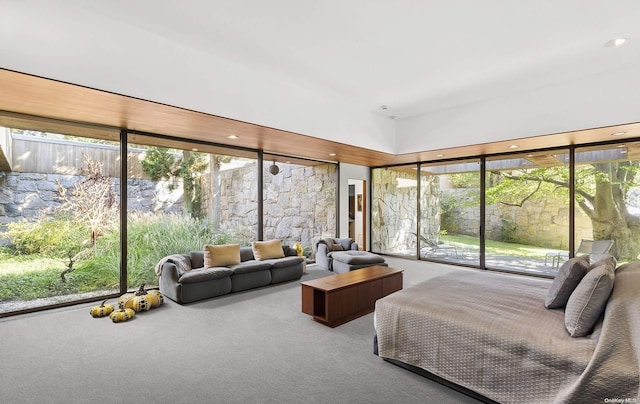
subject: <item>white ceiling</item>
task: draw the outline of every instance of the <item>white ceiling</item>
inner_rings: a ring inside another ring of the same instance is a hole
[[[17,15],[25,19],[20,25],[29,30],[37,30],[38,21],[48,17],[60,22],[56,29],[63,30],[75,19],[100,22],[105,19],[131,28],[130,34],[140,31],[171,44],[245,67],[260,77],[285,77],[291,82],[322,95],[323,102],[350,107],[380,116],[393,116],[400,120],[525,93],[595,76],[615,76],[617,72],[640,66],[640,2],[636,0],[538,0],[532,1],[484,0],[404,0],[396,1],[358,0],[272,0],[268,1],[250,0],[112,0],[104,1],[68,0],[55,2],[3,0],[3,6],[15,28]],[[10,43],[12,39],[0,37],[0,50],[10,56],[4,61],[0,52],[0,66],[69,81],[61,68],[48,74],[46,62]],[[231,117],[305,133],[305,126],[275,122],[258,122],[247,111],[247,118],[236,116]],[[95,46],[132,46],[127,43],[109,43],[110,32],[103,31],[99,40],[94,34],[85,36],[87,41],[101,41]],[[603,43],[615,37],[628,37],[627,44],[619,48],[606,48]],[[36,34],[43,46],[55,46],[47,36],[56,34],[50,30]],[[103,72],[102,79],[116,81],[115,73]],[[221,113],[201,107],[195,105],[178,105],[214,113]],[[372,148],[393,149],[393,145],[373,143]],[[170,103],[171,98],[163,99],[150,93],[150,99]],[[84,33],[75,31],[74,40],[81,41]],[[314,133],[310,135],[331,138],[332,134]],[[190,69],[185,67],[180,74],[190,75]],[[135,63],[126,67],[135,70]]]
[[[382,104],[390,107],[386,113],[402,118],[559,83],[565,80],[640,64],[640,1],[626,1],[562,0],[510,1],[502,0],[411,0],[399,1],[343,0],[306,1],[296,0],[241,1],[110,0],[106,1],[75,1],[79,5],[190,47],[194,47],[213,55],[221,53],[258,69],[274,70],[377,112]],[[621,49],[610,49],[603,46],[607,40],[623,36],[631,41]]]

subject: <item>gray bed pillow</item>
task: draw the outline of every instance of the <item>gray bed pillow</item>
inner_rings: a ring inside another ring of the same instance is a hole
[[[572,258],[566,261],[559,269],[547,293],[545,300],[545,307],[550,309],[555,308],[560,308],[566,306],[568,300],[571,294],[589,269],[589,256],[585,255],[578,257]]]
[[[567,330],[572,337],[580,337],[588,335],[604,311],[613,286],[615,277],[614,266],[606,264],[591,269],[585,275],[571,295],[567,303],[565,311],[565,325]]]
[[[589,270],[593,268],[598,267],[602,265],[611,265],[615,269],[617,262],[616,258],[612,255],[607,253],[601,256],[595,261],[590,264]]]

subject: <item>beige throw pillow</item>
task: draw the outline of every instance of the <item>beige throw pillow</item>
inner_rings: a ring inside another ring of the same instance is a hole
[[[271,240],[267,241],[256,241],[252,242],[252,248],[254,256],[256,260],[265,260],[270,259],[281,258],[285,257],[283,248],[280,240]]]
[[[611,292],[612,291],[615,278],[614,266],[606,264],[591,269],[587,272],[571,295],[567,303],[565,311],[565,325],[569,334],[573,337],[580,337],[588,335],[591,331],[604,311]]]
[[[545,301],[545,307],[550,309],[555,308],[560,308],[566,306],[568,300],[571,294],[580,282],[587,272],[589,268],[589,255],[585,255],[578,257],[572,258],[566,261],[559,269],[548,291]]]
[[[206,245],[203,247],[204,253],[204,264],[205,268],[235,265],[240,263],[240,248],[239,244],[229,244],[225,245]]]

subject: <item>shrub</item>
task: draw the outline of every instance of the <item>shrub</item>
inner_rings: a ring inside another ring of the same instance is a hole
[[[157,285],[158,279],[154,270],[156,263],[165,256],[197,250],[201,250],[204,244],[213,244],[236,243],[247,246],[253,236],[247,227],[221,227],[212,231],[207,221],[186,216],[160,213],[152,214],[133,213],[128,216],[127,229],[127,276],[129,288],[136,287],[143,283],[150,285]],[[27,300],[44,297],[102,290],[119,290],[120,254],[120,232],[116,230],[107,232],[96,240],[93,254],[75,264],[75,270],[67,275],[68,282],[60,282],[60,266],[48,268],[44,266],[21,273],[0,275],[0,300]],[[56,240],[54,233],[58,232],[69,235],[71,230],[78,231],[78,225],[68,220],[56,219],[32,223],[23,223],[16,225],[13,234],[19,242],[21,251],[41,251],[47,243],[52,243]],[[81,230],[89,234],[90,230],[86,227]],[[19,256],[15,259],[23,260],[24,256]]]
[[[2,236],[10,241],[12,249],[18,254],[24,255],[37,254],[59,258],[66,258],[71,254],[75,255],[80,250],[84,240],[90,238],[90,229],[81,223],[75,222],[64,216],[58,216],[51,218],[42,218],[35,222],[30,222],[26,220],[7,224],[8,230]]]

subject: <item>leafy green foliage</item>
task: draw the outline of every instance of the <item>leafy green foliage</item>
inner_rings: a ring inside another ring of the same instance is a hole
[[[89,240],[90,230],[83,222],[74,221],[67,217],[59,215],[51,219],[43,218],[35,222],[24,220],[7,224],[8,230],[0,236],[10,241],[12,250],[17,254],[25,255],[36,254],[56,258],[65,258],[77,254]]]
[[[154,181],[157,181],[162,179],[166,180],[170,180],[176,170],[176,158],[173,153],[170,153],[167,148],[159,147],[148,147],[145,152],[145,156],[141,163],[142,170]]]
[[[182,184],[184,192],[185,209],[187,213],[194,217],[200,218],[203,216],[202,207],[203,196],[202,175],[209,167],[208,154],[188,151],[186,150],[182,151],[182,158],[176,157],[177,153],[166,148],[156,147],[148,147],[145,153],[145,157],[141,163],[142,169],[153,181],[182,179]]]
[[[158,279],[154,271],[155,264],[166,255],[202,250],[203,245],[237,243],[243,246],[249,246],[253,236],[249,228],[232,228],[224,227],[213,230],[206,220],[172,214],[142,214],[137,213],[129,215],[127,225],[127,249],[128,284],[132,287],[136,287],[143,283],[150,285],[157,285]],[[98,238],[94,246],[94,254],[77,263],[75,270],[67,275],[68,282],[61,282],[60,275],[61,263],[55,261],[42,265],[31,266],[31,270],[18,273],[8,273],[2,269],[4,265],[11,266],[15,265],[30,266],[25,260],[36,260],[44,263],[39,255],[19,256],[2,255],[0,266],[0,300],[24,300],[100,290],[117,290],[119,286],[120,256],[119,242],[120,234],[116,229]]]

